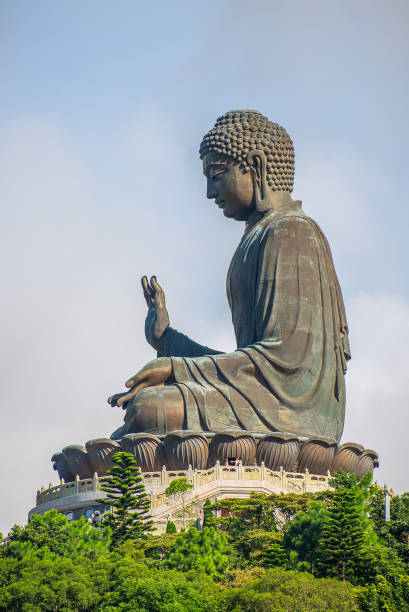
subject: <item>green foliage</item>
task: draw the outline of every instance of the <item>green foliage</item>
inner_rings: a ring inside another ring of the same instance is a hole
[[[177,529],[175,524],[173,521],[169,520],[167,522],[166,529],[166,533],[169,534],[173,534],[177,533]]]
[[[329,484],[332,488],[336,490],[341,489],[353,489],[357,488],[365,491],[369,491],[372,480],[372,475],[369,471],[363,478],[358,477],[355,473],[348,473],[341,469],[335,472],[329,480]]]
[[[204,512],[203,521],[203,527],[214,527],[216,524],[216,520],[213,514],[212,509],[212,505],[209,498],[207,498],[204,504],[203,508]]]
[[[170,568],[174,568],[180,571],[196,570],[207,574],[218,579],[222,576],[228,564],[229,547],[226,538],[222,535],[217,534],[214,528],[205,528],[199,531],[192,526],[188,532],[182,534],[176,539],[175,546],[165,558],[164,563],[165,567]]]
[[[170,553],[173,549],[175,545],[175,542],[178,536],[177,533],[171,533],[167,534],[154,536],[151,535],[148,539],[144,544],[144,553],[147,558],[156,560],[160,560],[166,555]]]
[[[173,570],[165,572],[152,572],[147,575],[137,575],[126,577],[106,599],[106,607],[102,608],[107,612],[119,610],[147,612],[215,612],[220,610],[217,603],[220,596],[220,590],[212,580],[204,577],[186,574],[181,574]]]
[[[232,538],[236,538],[245,531],[254,529],[263,530],[276,530],[275,507],[276,509],[275,500],[271,497],[261,494],[251,493],[249,498],[242,499],[232,498],[224,499],[212,506],[213,510],[228,509],[229,513],[228,518],[222,519],[219,518],[217,522],[221,528],[228,532]]]
[[[361,493],[355,488],[340,488],[335,491],[328,509],[328,518],[324,524],[319,548],[320,552],[318,560],[318,564],[321,574],[328,576],[335,576],[343,580],[347,579],[354,580],[356,573],[355,568],[359,566],[360,560],[364,547],[368,540],[368,526],[365,517]]]
[[[66,536],[58,550],[58,554],[75,559],[82,557],[86,557],[94,559],[108,551],[111,539],[111,530],[108,526],[96,528],[86,522],[85,518],[82,516],[80,520],[68,522]]]
[[[328,490],[316,493],[311,493],[297,494],[293,493],[287,494],[282,493],[279,495],[272,495],[270,499],[272,500],[274,507],[282,517],[282,524],[278,526],[285,529],[285,525],[294,518],[295,515],[299,512],[306,511],[312,501],[321,501],[325,504],[330,496]]]
[[[0,611],[115,612],[137,610],[143,612],[199,612],[282,611],[317,612],[321,610],[375,612],[409,612],[409,580],[407,559],[409,516],[409,493],[391,500],[391,523],[385,523],[383,515],[383,492],[370,485],[370,476],[361,479],[340,473],[335,475],[334,490],[314,495],[253,495],[247,500],[224,500],[218,504],[205,503],[205,517],[219,525],[219,530],[207,526],[200,532],[193,528],[186,532],[154,535],[137,530],[136,535],[122,540],[110,551],[110,528],[95,528],[83,519],[69,523],[66,517],[53,510],[43,516],[35,515],[28,526],[13,528],[8,543],[0,548]],[[212,510],[221,506],[230,508],[230,516],[225,518],[214,517]],[[190,491],[189,483],[172,485],[181,493]],[[329,577],[317,578],[310,573],[319,573]]]
[[[75,560],[58,556],[54,553],[49,553],[50,557],[42,559],[28,554],[19,562],[15,559],[6,557],[0,558],[0,572],[2,588],[0,590],[0,609],[8,612],[12,611],[63,611],[94,610],[101,599],[100,593],[106,581],[106,572],[90,571],[90,566],[92,562],[85,558],[79,558]]]
[[[241,567],[263,565],[263,566],[278,565],[282,565],[286,563],[287,559],[286,551],[282,548],[282,534],[277,531],[271,531],[260,529],[249,529],[239,533],[234,537],[230,537],[230,541],[234,548],[237,554],[237,559],[232,559],[232,563]],[[277,553],[283,558],[283,563],[273,562],[273,556],[278,562]]]
[[[66,516],[53,509],[42,515],[33,515],[29,524],[23,528],[14,526],[11,532],[9,542],[3,549],[3,554],[20,559],[29,555],[39,558],[46,558],[49,553],[54,553],[71,558],[88,557],[94,559],[107,552],[110,544],[111,531],[108,527],[98,528],[93,527],[85,521],[84,517],[76,521],[69,522]]]
[[[46,547],[51,551],[57,552],[64,542],[66,538],[66,534],[69,523],[67,517],[56,510],[52,509],[43,515],[35,514],[32,516],[30,522],[23,528],[16,525],[13,527],[9,535],[10,542],[28,542],[37,548]]]
[[[390,506],[390,521],[386,522],[384,518],[384,506],[385,502],[383,489],[379,490],[372,496],[370,503],[370,514],[374,524],[375,531],[383,543],[389,547],[394,549],[402,560],[409,565],[409,493],[404,493],[400,496],[395,496],[391,499]]]
[[[375,583],[356,588],[357,602],[361,611],[365,612],[409,612],[409,577],[406,575],[397,575],[392,581],[388,581],[384,576],[380,575],[377,578]]]
[[[111,547],[115,547],[127,540],[146,537],[146,533],[153,529],[153,524],[148,513],[150,506],[150,501],[145,491],[140,471],[132,454],[118,451],[112,458],[114,465],[108,472],[108,478],[101,484],[101,489],[107,492],[107,497],[101,501],[113,507],[113,512],[104,516],[104,525],[112,529]]]
[[[185,520],[187,512],[186,505],[186,500],[188,495],[190,491],[194,486],[188,482],[186,477],[182,477],[172,480],[171,482],[165,491],[165,494],[169,497],[173,498],[176,502],[182,504],[182,508],[183,528],[185,528]]]
[[[402,575],[407,572],[407,566],[398,555],[397,551],[392,548],[387,547],[379,542],[377,543],[368,545],[364,547],[360,559],[355,568],[355,573],[358,578],[360,583],[368,583],[376,581],[380,574],[392,582],[396,576]]]
[[[289,562],[286,549],[284,547],[282,541],[276,541],[271,544],[262,554],[261,562],[263,566],[271,568],[272,567],[279,567],[288,568]]]
[[[186,493],[193,488],[193,484],[188,483],[186,476],[172,480],[171,482],[165,491],[166,496],[173,496],[177,497]]]
[[[354,589],[349,584],[329,579],[317,579],[306,573],[302,573],[275,568],[267,571],[257,579],[248,581],[241,587],[227,590],[223,595],[225,609],[237,612],[245,611],[252,612],[319,612],[323,611],[354,612],[358,610],[355,601]]]
[[[327,509],[319,501],[312,501],[305,511],[297,513],[294,518],[289,524],[283,539],[283,546],[294,553],[290,558],[296,569],[306,569],[312,573],[314,572],[320,540],[325,525],[329,517]]]

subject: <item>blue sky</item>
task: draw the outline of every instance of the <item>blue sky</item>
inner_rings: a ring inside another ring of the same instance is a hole
[[[406,439],[408,424],[407,348],[409,335],[407,164],[408,120],[408,4],[400,1],[264,1],[174,2],[35,2],[3,0],[0,4],[0,117],[1,271],[4,295],[1,305],[1,371],[3,444],[0,465],[2,486],[10,492],[1,507],[0,528],[5,533],[13,522],[24,522],[38,486],[57,480],[48,458],[64,445],[108,434],[121,424],[122,412],[106,405],[106,396],[121,389],[123,382],[154,355],[143,335],[145,305],[138,285],[141,274],[155,272],[165,288],[172,324],[203,343],[226,351],[235,348],[224,285],[228,264],[243,229],[240,223],[226,220],[205,196],[205,186],[197,153],[201,138],[221,113],[233,108],[255,108],[285,126],[294,139],[296,154],[295,195],[323,228],[331,245],[346,304],[353,356],[347,376],[347,412],[344,439],[360,442],[379,451],[382,463],[377,478],[400,491],[408,489]]]

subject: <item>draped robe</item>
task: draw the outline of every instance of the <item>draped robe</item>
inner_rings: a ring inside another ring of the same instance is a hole
[[[343,430],[345,407],[345,382],[346,360],[350,358],[347,324],[341,292],[327,241],[318,225],[302,211],[301,202],[294,202],[276,211],[269,211],[248,225],[231,262],[227,277],[227,292],[238,349],[230,353],[221,353],[200,345],[174,329],[168,328],[163,338],[163,347],[158,356],[168,356],[172,358],[174,384],[178,386],[183,396],[187,429],[215,432],[225,429],[242,429],[257,433],[276,431],[294,433],[301,437],[320,436],[339,440]]]

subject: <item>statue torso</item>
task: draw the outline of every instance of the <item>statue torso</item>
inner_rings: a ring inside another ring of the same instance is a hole
[[[266,213],[263,217],[247,228],[232,258],[227,277],[226,288],[238,348],[245,347],[263,339],[257,337],[255,309],[255,303],[256,289],[262,246],[268,235],[273,232],[278,221],[288,216],[308,218],[301,209],[300,202],[294,202],[291,207],[286,207],[275,212]],[[273,277],[275,263],[271,261],[271,273]]]

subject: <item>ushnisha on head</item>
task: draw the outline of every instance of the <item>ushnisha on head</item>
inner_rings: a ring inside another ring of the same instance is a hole
[[[292,140],[284,128],[277,124],[271,122],[259,112],[255,110],[244,109],[229,111],[218,118],[214,127],[204,137],[200,146],[199,154],[202,160],[208,152],[215,152],[229,157],[239,164],[243,173],[249,172],[253,155],[258,152],[265,158],[265,173],[267,185],[274,191],[283,191],[292,192],[294,180],[294,149]]]

